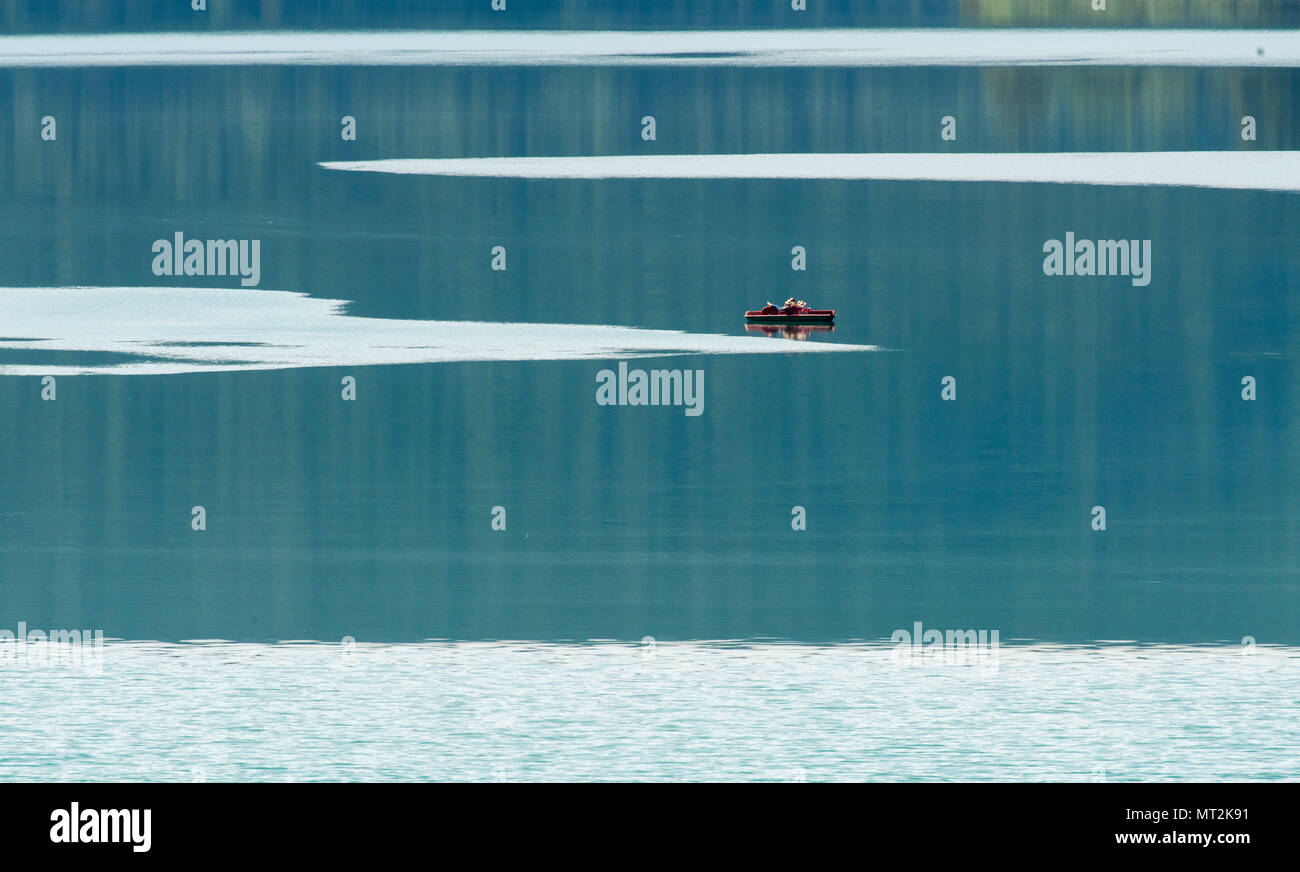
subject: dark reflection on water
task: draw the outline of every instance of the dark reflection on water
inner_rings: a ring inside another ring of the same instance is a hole
[[[885,346],[878,354],[657,358],[654,366],[705,371],[705,412],[596,405],[595,376],[609,361],[459,364],[174,376],[60,378],[57,402],[41,402],[39,379],[0,377],[0,618],[48,627],[98,627],[123,638],[340,639],[877,638],[908,626],[999,628],[1003,639],[1300,642],[1300,467],[1295,370],[1300,197],[1269,193],[1026,185],[727,181],[537,181],[403,177],[325,172],[315,160],[425,156],[773,151],[1296,148],[1296,72],[1262,70],[327,70],[268,69],[0,71],[0,111],[16,131],[0,158],[0,285],[173,284],[149,273],[154,238],[261,238],[263,286],[352,301],[351,315],[612,324],[743,335],[743,311],[792,294],[839,312],[833,341]],[[1041,245],[1070,231],[1089,239],[1152,239],[1153,282],[1141,289],[1120,278],[1045,278]],[[939,117],[959,114],[959,142],[939,142]],[[340,115],[358,116],[359,141],[339,141]],[[1259,118],[1259,142],[1241,143],[1238,118]],[[639,118],[656,113],[660,141],[641,142]],[[59,116],[57,142],[39,140],[39,117]],[[492,245],[508,247],[508,272],[490,270]],[[807,247],[808,271],[790,270],[791,246]],[[357,401],[340,400],[340,378],[357,376]],[[1106,506],[1108,530],[1090,530],[1092,506]],[[192,506],[207,508],[207,531],[190,530]],[[507,508],[507,531],[491,531],[493,506]],[[957,379],[956,402],[939,399],[944,376]],[[1241,400],[1242,377],[1257,379],[1258,400]],[[805,507],[807,531],[791,530],[792,507]]]
[[[833,324],[825,325],[809,325],[789,324],[783,325],[761,324],[745,324],[746,332],[763,334],[768,336],[801,341],[806,340],[810,337],[833,332],[835,328]]]
[[[65,351],[38,349],[20,349],[0,347],[0,366],[10,365],[95,368],[150,360],[152,356],[115,352],[89,351]]]

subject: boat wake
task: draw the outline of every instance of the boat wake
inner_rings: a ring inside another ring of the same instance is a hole
[[[0,376],[107,374],[144,375],[199,372],[476,361],[566,360],[696,354],[814,353],[879,350],[874,346],[813,342],[769,342],[763,338],[598,325],[381,319],[346,315],[347,301],[315,298],[299,293],[273,290],[154,287],[0,287],[0,310],[6,313],[0,339]]]

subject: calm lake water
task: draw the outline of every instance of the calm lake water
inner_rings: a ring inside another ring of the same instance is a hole
[[[457,178],[330,171],[317,163],[393,158],[732,153],[1293,150],[1300,146],[1296,69],[1052,67],[1004,68],[215,67],[14,69],[0,65],[0,204],[0,386],[0,627],[99,628],[111,640],[101,675],[0,664],[5,696],[28,712],[68,709],[62,744],[33,742],[35,726],[7,720],[0,737],[0,778],[476,778],[1091,778],[1294,778],[1300,597],[1300,381],[1295,370],[1300,291],[1300,194],[1201,188],[895,181]],[[238,277],[154,276],[152,244],[180,232],[188,239],[260,239],[260,290],[349,303],[284,331],[231,296],[203,310],[201,288],[240,288]],[[873,667],[879,643],[920,620],[926,628],[998,630],[1003,664],[994,674]],[[598,406],[597,373],[619,364],[703,372],[703,408]],[[1043,244],[1075,238],[1151,240],[1150,278],[1045,276]],[[745,333],[742,312],[793,295],[839,311],[835,331],[796,339]],[[161,360],[247,361],[263,342],[300,349],[294,368],[169,374],[63,374]],[[8,288],[194,288],[176,311],[49,293],[48,306]],[[79,342],[41,349],[10,325],[67,324]],[[970,730],[924,731],[927,719],[957,704],[974,706]],[[1083,733],[1053,733],[1068,715],[1118,748],[1095,766]],[[603,333],[535,323],[685,331],[683,338],[629,332],[608,352]],[[182,741],[172,707],[209,711]],[[700,672],[736,689],[735,709],[713,699]],[[1267,669],[1236,657],[1246,636],[1258,641]],[[57,400],[42,400],[41,367],[57,374]],[[386,364],[424,344],[433,363]],[[871,348],[794,354],[814,342]],[[340,139],[341,116],[357,118],[357,141]],[[944,115],[956,116],[957,141],[939,138]],[[1241,116],[1256,118],[1256,141],[1241,140]],[[766,353],[721,353],[743,338]],[[57,139],[41,140],[44,115],[57,118]],[[492,270],[493,246],[505,247],[508,269]],[[806,270],[791,270],[792,247],[805,247]],[[206,531],[191,529],[192,507],[205,507]],[[343,377],[355,377],[356,400],[341,399]],[[240,645],[166,645],[200,638]],[[363,731],[371,744],[339,755]]]

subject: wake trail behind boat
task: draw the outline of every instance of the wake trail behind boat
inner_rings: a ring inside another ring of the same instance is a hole
[[[6,332],[17,338],[0,340],[0,375],[152,374],[475,361],[567,360],[702,354],[822,353],[879,350],[876,346],[813,342],[770,342],[763,337],[684,333],[679,331],[602,325],[406,320],[361,317],[345,314],[346,301],[314,298],[295,292],[254,289],[141,287],[0,287],[0,309],[5,312]],[[113,358],[52,365],[11,361],[14,351],[31,351],[34,357],[60,352],[108,354]]]

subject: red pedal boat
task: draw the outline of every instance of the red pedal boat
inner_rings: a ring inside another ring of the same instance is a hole
[[[746,311],[745,316],[746,321],[750,323],[796,324],[801,323],[832,323],[835,316],[835,310],[823,310],[791,307],[779,308],[774,305],[769,305],[760,310]]]

